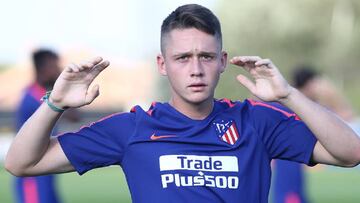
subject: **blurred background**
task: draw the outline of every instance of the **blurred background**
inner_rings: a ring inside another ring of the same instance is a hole
[[[0,202],[12,202],[12,177],[2,168],[2,162],[14,134],[14,115],[24,90],[32,82],[34,74],[31,61],[31,53],[38,48],[49,48],[59,53],[63,65],[73,62],[78,62],[98,55],[111,61],[111,66],[101,74],[96,83],[100,84],[101,96],[91,105],[81,109],[81,121],[75,122],[59,122],[60,131],[76,130],[82,125],[96,120],[110,113],[129,110],[136,103],[146,108],[154,101],[166,101],[169,97],[166,78],[161,77],[157,72],[155,59],[160,49],[160,27],[163,19],[178,6],[188,3],[198,3],[211,9],[219,18],[222,24],[224,47],[230,57],[238,55],[258,55],[264,58],[270,58],[290,81],[293,68],[300,64],[311,64],[336,86],[358,116],[360,108],[360,28],[360,0],[307,0],[297,1],[275,0],[213,0],[203,1],[155,0],[151,1],[141,0],[82,0],[72,1],[68,0],[58,1],[51,0],[7,1],[2,0],[0,18],[1,31],[0,46]],[[59,176],[59,191],[64,202],[130,202],[130,198],[124,177],[119,167],[112,167],[92,171],[81,177],[74,173]],[[311,202],[360,202],[360,167],[352,169],[319,166],[306,170],[308,185],[307,189]],[[222,77],[215,95],[219,98],[225,97],[235,100],[242,100],[250,96],[247,90],[239,85],[234,76],[244,71],[229,65]]]

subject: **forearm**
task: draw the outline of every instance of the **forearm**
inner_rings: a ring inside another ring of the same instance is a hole
[[[291,92],[287,98],[280,101],[283,105],[288,107],[296,113],[301,118],[314,134],[323,147],[335,158],[345,165],[347,164],[354,165],[359,163],[360,157],[360,139],[352,129],[337,116],[320,105],[310,100],[297,90],[292,88]]]
[[[54,111],[50,109],[46,103],[43,103],[33,115],[26,121],[17,134],[7,154],[5,162],[6,168],[10,168],[14,170],[24,170],[35,165],[38,163],[46,151],[49,145],[51,132],[56,122],[59,118],[61,114]]]

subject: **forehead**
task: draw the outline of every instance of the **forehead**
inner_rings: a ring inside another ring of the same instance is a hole
[[[171,31],[168,35],[166,39],[166,44],[165,48],[167,53],[172,54],[176,53],[195,52],[193,51],[199,52],[203,51],[204,52],[218,52],[220,48],[220,43],[218,39],[214,36],[201,31],[194,28],[187,29],[175,29]]]

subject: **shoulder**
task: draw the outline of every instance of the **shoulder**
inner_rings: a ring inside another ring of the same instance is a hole
[[[31,85],[26,89],[26,95],[36,101],[38,101],[39,104],[41,99],[46,93],[46,89],[38,84],[39,83],[35,83]]]
[[[36,84],[29,85],[23,92],[23,94],[20,102],[19,105],[20,108],[38,108],[38,107],[41,103],[41,101],[40,101],[42,97],[46,92],[46,90],[39,85],[35,83]]]
[[[276,102],[265,102],[257,100],[250,99],[246,99],[243,101],[234,101],[224,98],[226,99],[217,99],[216,102],[221,105],[222,110],[226,111],[230,111],[241,114],[242,118],[252,120],[265,119],[287,119],[291,117],[295,117],[295,120],[300,120],[300,118],[288,108]]]
[[[296,121],[297,120],[301,120],[300,119],[296,114],[286,107],[276,102],[266,102],[250,99],[246,99],[244,103],[252,114],[255,116],[259,116],[264,117],[268,116],[271,117],[287,118],[294,117]]]
[[[87,126],[84,127],[93,126],[107,126],[107,127],[111,126],[115,127],[119,126],[120,127],[124,125],[130,124],[134,124],[135,120],[135,116],[134,113],[128,112],[117,112],[104,117],[92,123],[91,123]]]
[[[17,106],[17,116],[21,117],[25,117],[26,119],[32,115],[41,104],[40,98],[38,101],[35,97],[34,97],[28,89],[26,89],[23,93],[22,97]]]

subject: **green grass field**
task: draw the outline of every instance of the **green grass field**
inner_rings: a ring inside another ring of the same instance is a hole
[[[312,171],[308,172],[308,193],[312,202],[317,203],[360,203],[360,169],[359,167],[352,169],[346,169],[331,167],[332,168],[320,171]]]
[[[69,203],[109,203],[120,202],[124,203],[131,202],[129,193],[123,173],[119,167],[111,167],[109,168],[99,169],[91,171],[82,176],[80,176],[75,173],[65,174],[59,175],[59,186],[61,195],[64,202]],[[310,195],[310,199],[314,203],[360,203],[360,168],[350,169],[345,169],[331,168],[325,170],[308,172],[308,190]],[[8,203],[12,202],[11,191],[11,176],[0,167],[0,203]]]

